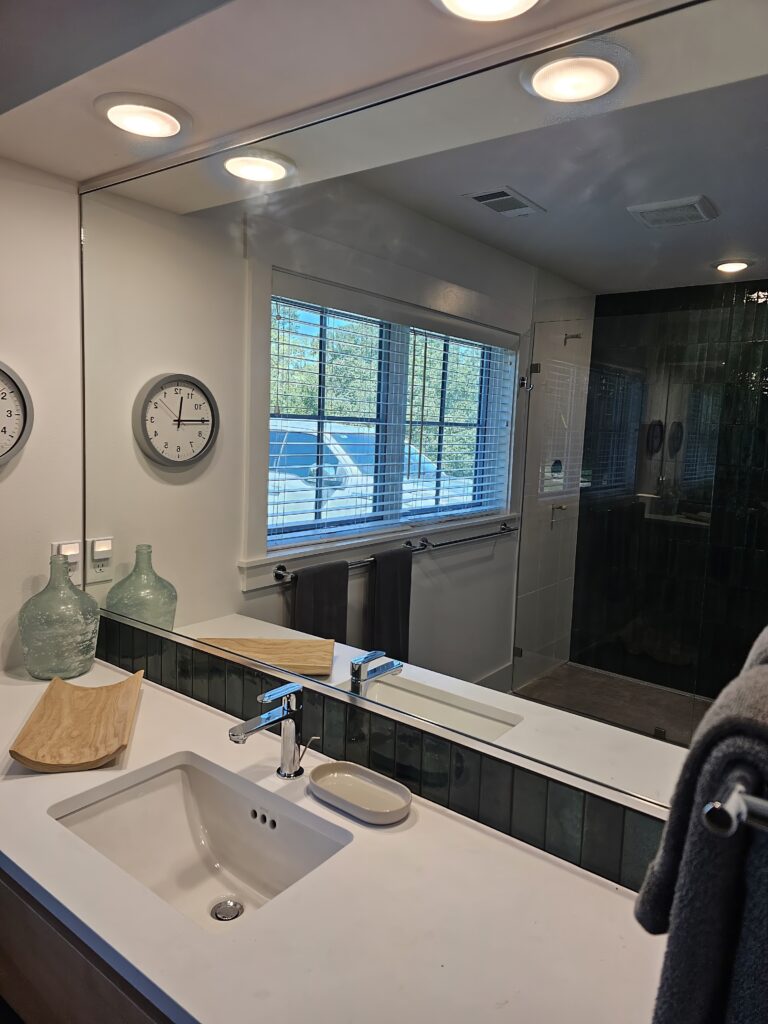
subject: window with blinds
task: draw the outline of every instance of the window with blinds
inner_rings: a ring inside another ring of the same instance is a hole
[[[642,378],[632,372],[610,367],[593,367],[590,372],[586,417],[581,485],[591,491],[615,494],[634,492],[638,440],[644,391]]]
[[[508,499],[516,354],[508,349],[288,298],[272,298],[268,527],[269,546],[327,536],[363,533],[403,523],[505,510]]]

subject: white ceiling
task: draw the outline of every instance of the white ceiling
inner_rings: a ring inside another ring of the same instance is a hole
[[[524,260],[553,271],[599,293],[702,284],[723,279],[710,265],[718,259],[746,256],[755,260],[750,277],[768,276],[768,56],[766,52],[766,76],[633,107],[428,156],[356,175],[355,180],[372,190]],[[719,211],[719,217],[707,223],[651,230],[636,222],[625,209],[630,205],[675,199],[698,194],[708,195]],[[490,190],[506,184],[545,208],[546,212],[508,219],[486,209],[465,195]]]
[[[406,87],[439,81],[453,71],[486,65],[496,53],[519,54],[593,30],[603,29],[627,18],[669,8],[671,0],[545,0],[521,18],[494,24],[471,23],[442,13],[428,0],[232,0],[228,3],[11,109],[0,116],[0,155],[77,181],[204,144],[210,141],[363,92],[365,99],[396,95]],[[186,136],[164,142],[141,140],[116,130],[93,111],[93,99],[110,91],[137,91],[167,98],[190,111],[195,121]],[[58,19],[41,19],[30,26],[34,43],[53,34],[57,46],[90,48],[88,62],[99,59],[100,51],[86,31],[79,44],[57,34]],[[6,37],[5,50],[30,48],[28,37],[9,44]],[[77,69],[65,61],[56,73],[59,79]],[[45,76],[42,70],[35,80],[38,88]]]

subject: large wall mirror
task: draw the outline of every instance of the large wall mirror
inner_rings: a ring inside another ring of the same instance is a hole
[[[697,5],[256,144],[90,192],[83,196],[88,587],[108,609],[269,661],[263,641],[333,639],[332,664],[308,667],[301,658],[326,658],[327,646],[300,647],[278,655],[323,682],[507,750],[661,803],[668,801],[685,746],[708,703],[738,670],[751,641],[768,619],[768,448],[768,204],[766,198],[768,55],[752,25],[762,16],[757,0]],[[378,648],[403,671],[353,681],[352,661]],[[150,545],[153,570],[176,589],[147,583]]]

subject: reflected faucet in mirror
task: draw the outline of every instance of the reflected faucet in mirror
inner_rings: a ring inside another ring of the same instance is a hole
[[[363,684],[377,678],[387,675],[397,675],[401,673],[404,667],[403,662],[393,659],[389,660],[378,666],[371,668],[371,663],[387,656],[384,651],[373,651],[354,659],[350,663],[350,672],[351,694],[362,695],[362,688]]]

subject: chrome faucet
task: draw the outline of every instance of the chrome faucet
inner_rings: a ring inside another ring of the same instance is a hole
[[[387,658],[386,652],[380,651],[373,651],[354,659],[350,663],[351,685],[350,689],[352,694],[362,695],[362,684],[383,676],[401,674],[403,667],[403,662],[393,659],[373,668],[369,667],[371,663],[381,658]]]
[[[260,703],[270,703],[280,700],[282,705],[250,720],[232,727],[229,731],[229,740],[242,745],[252,735],[281,722],[281,761],[277,773],[281,778],[292,779],[304,774],[300,764],[301,756],[300,750],[303,702],[303,686],[298,683],[290,683],[260,695],[257,698]]]

